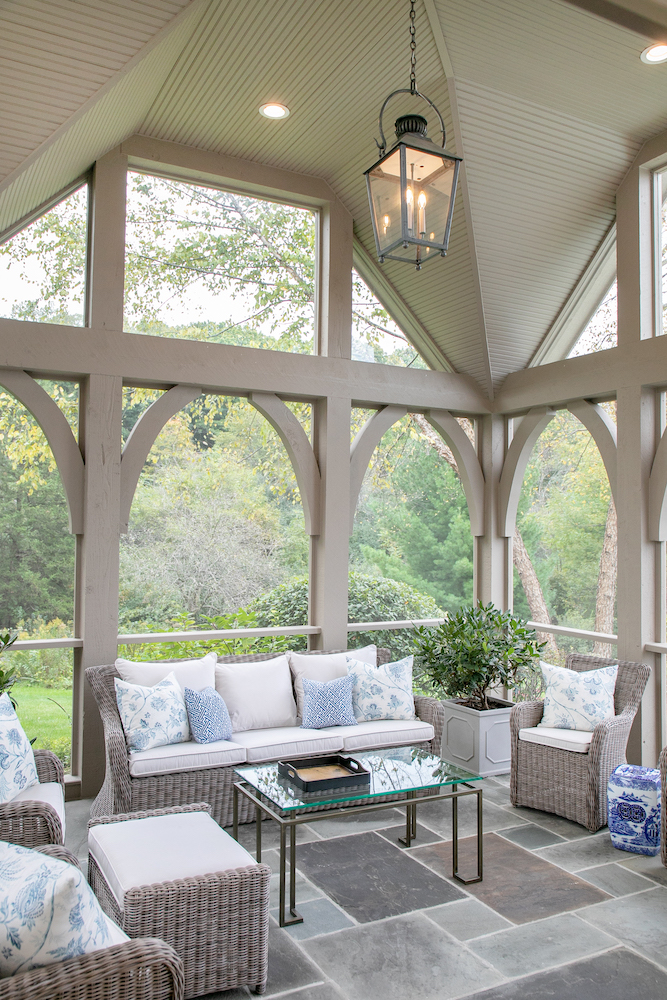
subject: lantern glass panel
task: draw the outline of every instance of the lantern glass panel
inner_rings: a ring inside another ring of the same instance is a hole
[[[400,148],[396,150],[369,171],[368,176],[373,208],[373,219],[377,242],[380,255],[394,245],[399,244],[402,238],[401,221],[400,158]]]
[[[409,238],[422,241],[431,246],[441,246],[445,241],[451,202],[452,190],[456,174],[457,161],[418,150],[406,146],[406,198],[408,233]]]

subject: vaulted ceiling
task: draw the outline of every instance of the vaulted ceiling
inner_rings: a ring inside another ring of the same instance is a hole
[[[667,66],[645,66],[638,55],[651,39],[667,36],[667,0],[571,0],[417,0],[417,83],[444,113],[449,147],[465,158],[448,257],[417,272],[407,264],[386,262],[376,288],[389,290],[428,341],[427,355],[434,366],[471,375],[490,396],[509,372],[566,355],[576,334],[613,278],[615,191],[643,142],[667,128]],[[0,6],[0,93],[0,232],[6,231],[83,173],[95,159],[136,132],[323,177],[353,215],[358,258],[372,279],[377,270],[363,172],[374,160],[378,109],[389,92],[408,83],[408,0],[154,0],[5,0]],[[256,111],[268,99],[286,104],[292,112],[284,122],[266,121]],[[390,118],[414,107],[409,99],[391,106]]]

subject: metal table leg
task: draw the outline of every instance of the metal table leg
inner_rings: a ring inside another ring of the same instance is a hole
[[[259,864],[261,862],[262,842],[262,814],[260,806],[258,804],[255,809],[256,829],[256,860]]]
[[[398,838],[399,842],[409,849],[412,840],[415,840],[417,835],[416,826],[416,791],[412,790],[406,793],[407,798],[406,807],[406,834],[404,838]]]
[[[453,797],[452,802],[452,829],[453,839],[452,843],[453,867],[453,878],[465,885],[482,881],[483,875],[483,829],[482,788],[476,788],[475,793],[477,800],[477,877],[466,879],[459,874],[458,843],[458,797]],[[455,791],[458,785],[453,785]]]
[[[279,889],[279,925],[283,927],[303,922],[303,918],[296,909],[296,826],[292,823],[288,824],[280,822],[280,866]],[[285,889],[286,871],[286,828],[289,824],[290,850],[290,918],[286,917],[285,913],[286,893]]]

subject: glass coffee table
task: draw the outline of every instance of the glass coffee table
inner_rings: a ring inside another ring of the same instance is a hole
[[[421,803],[452,799],[452,876],[464,885],[481,881],[483,872],[482,811],[482,787],[472,785],[483,780],[480,776],[449,763],[417,746],[347,753],[371,772],[370,784],[318,792],[305,793],[279,774],[277,763],[250,765],[234,768],[238,778],[233,787],[233,835],[238,841],[238,797],[240,793],[254,803],[256,810],[256,858],[261,862],[262,814],[276,820],[280,829],[280,927],[300,923],[303,919],[296,910],[296,828],[299,824],[311,823],[341,815],[365,813],[405,804],[406,808],[406,831],[400,842],[408,848],[416,837],[416,808]],[[460,876],[458,860],[458,798],[472,795],[477,796],[477,875],[467,879]],[[288,829],[290,877],[289,916],[286,913],[286,850]]]

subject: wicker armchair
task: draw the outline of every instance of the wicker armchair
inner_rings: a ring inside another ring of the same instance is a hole
[[[91,808],[91,817],[104,816],[170,807],[195,802],[206,802],[210,804],[212,817],[223,827],[232,824],[233,799],[232,778],[234,769],[232,765],[138,777],[130,775],[128,751],[115,696],[114,678],[120,676],[114,665],[87,667],[86,675],[98,705],[104,728],[106,767],[104,783]],[[431,698],[415,698],[415,706],[418,717],[434,726],[436,733],[431,745],[435,754],[439,753],[442,728],[441,705]],[[220,662],[252,662],[273,658],[274,653],[218,657]],[[243,796],[239,804],[239,821],[243,823],[255,821],[255,807]],[[378,648],[378,663],[388,662],[391,656],[386,648]]]
[[[616,715],[595,727],[588,753],[578,753],[519,740],[519,729],[536,727],[542,718],[543,701],[524,702],[513,707],[510,717],[511,745],[511,803],[516,806],[523,806],[559,815],[585,826],[591,832],[595,832],[607,823],[607,786],[610,775],[617,766],[626,762],[626,747],[632,724],[650,673],[650,668],[645,664],[571,653],[566,660],[567,669],[585,671],[615,663],[619,665],[614,697]]]
[[[664,747],[660,755],[658,765],[661,776],[661,858],[663,865],[667,867],[667,747]]]
[[[183,1000],[184,983],[182,962],[173,948],[160,939],[144,938],[129,941],[93,953],[0,979],[0,1000]],[[62,846],[50,845],[38,848],[43,853],[78,866],[77,858]]]
[[[0,805],[0,840],[21,846],[31,848],[46,844],[63,844],[64,840],[61,820],[54,808],[49,804],[35,800],[9,801]],[[58,757],[50,751],[37,749],[34,753],[36,768],[40,783],[58,782],[64,790],[64,768]]]

